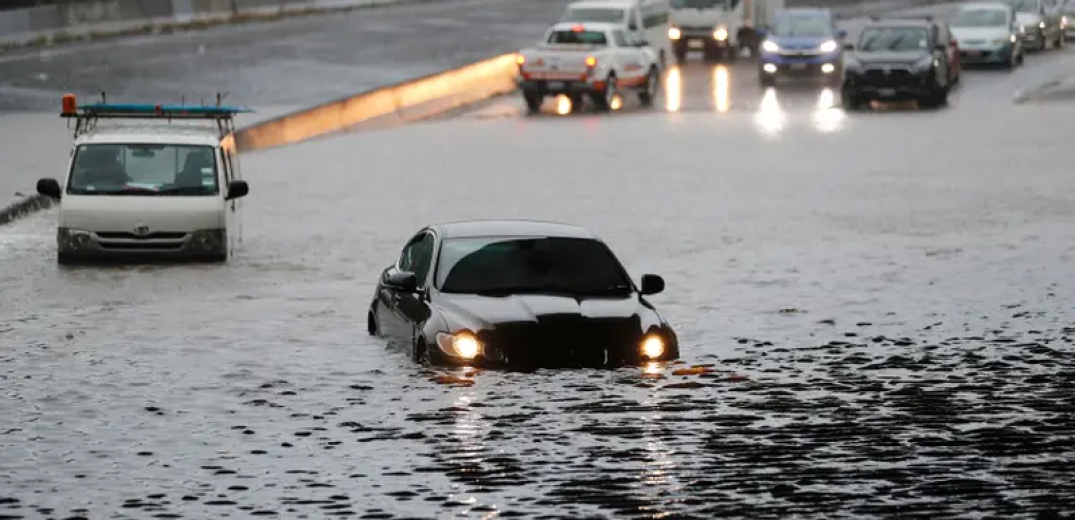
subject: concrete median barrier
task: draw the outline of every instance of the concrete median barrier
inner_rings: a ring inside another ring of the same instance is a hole
[[[516,70],[515,53],[502,55],[469,65],[330,102],[253,125],[236,131],[236,147],[240,153],[292,144],[352,127],[367,122],[406,122],[434,116],[441,113],[515,90],[514,77]]]

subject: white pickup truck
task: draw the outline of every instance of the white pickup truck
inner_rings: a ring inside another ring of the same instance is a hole
[[[611,110],[617,94],[635,89],[643,106],[651,105],[659,87],[661,74],[658,52],[645,41],[637,41],[622,23],[558,23],[549,28],[540,45],[520,51],[517,60],[519,72],[516,81],[530,112],[534,113],[539,111],[546,96],[566,95],[571,101],[573,111],[581,107],[583,95],[589,95],[599,110]]]

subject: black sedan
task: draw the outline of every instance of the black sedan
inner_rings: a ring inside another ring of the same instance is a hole
[[[513,220],[483,220],[430,225],[409,239],[396,263],[385,269],[377,285],[368,315],[368,331],[408,350],[415,361],[429,364],[532,369],[543,367],[612,367],[678,359],[677,335],[644,297],[664,291],[664,281],[659,275],[645,274],[637,288],[618,259],[603,241],[581,227],[559,223]]]

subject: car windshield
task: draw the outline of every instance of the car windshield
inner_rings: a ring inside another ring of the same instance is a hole
[[[569,8],[561,21],[564,22],[581,22],[610,23],[622,23],[624,20],[624,10],[613,8]]]
[[[832,33],[831,23],[824,17],[813,15],[788,15],[782,16],[777,19],[772,31],[772,35],[783,37],[819,37],[830,36]]]
[[[1023,13],[1032,12],[1036,12],[1038,7],[1037,0],[1009,0],[1008,4],[1012,7],[1014,11]]]
[[[950,24],[953,27],[1002,27],[1007,25],[1006,15],[1005,11],[998,9],[965,9],[960,11],[951,19]]]
[[[436,274],[436,285],[442,292],[467,294],[506,295],[524,293],[584,295],[625,295],[634,289],[615,256],[603,242],[593,239],[558,237],[482,237],[448,239],[442,244]]]
[[[216,195],[219,191],[214,147],[201,145],[127,144],[85,144],[77,147],[74,157],[66,193],[84,195],[160,195],[193,196]]]
[[[607,45],[607,41],[605,33],[600,31],[592,31],[558,30],[551,33],[547,43],[552,44],[562,44],[601,45]]]
[[[863,30],[858,47],[858,51],[871,52],[896,52],[923,51],[929,49],[929,42],[928,33],[925,29],[914,27],[871,27]]]
[[[726,8],[727,0],[671,0],[671,7],[675,9],[705,9]]]

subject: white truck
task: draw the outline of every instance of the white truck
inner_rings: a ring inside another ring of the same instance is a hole
[[[588,95],[599,110],[606,111],[612,108],[617,95],[629,91],[636,91],[643,106],[651,106],[660,84],[661,70],[658,53],[644,40],[637,40],[622,23],[558,23],[549,28],[540,45],[519,51],[517,59],[518,69],[517,83],[531,114],[539,111],[546,96],[566,95],[571,101],[573,111],[582,106],[583,97]]]
[[[707,60],[734,61],[744,49],[750,49],[752,57],[756,55],[760,39],[757,29],[770,25],[776,12],[785,9],[786,0],[671,0],[672,9],[669,36],[673,43],[673,51],[678,61],[683,63],[689,50],[701,50]]]

